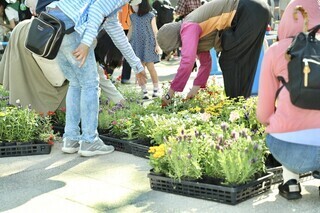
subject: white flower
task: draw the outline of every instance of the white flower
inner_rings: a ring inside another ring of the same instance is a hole
[[[21,103],[20,99],[17,99],[16,102],[16,104],[20,104]]]
[[[233,122],[240,118],[239,112],[237,111],[232,111],[230,114],[229,121],[232,122]]]
[[[209,121],[211,116],[210,114],[205,112],[206,113],[201,113],[201,119],[204,121]]]

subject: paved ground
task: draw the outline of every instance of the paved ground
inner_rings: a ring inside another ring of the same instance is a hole
[[[86,212],[123,212],[127,213],[144,212],[199,212],[203,213],[210,212],[256,212],[260,213],[269,212],[298,212],[315,213],[320,212],[320,201],[318,188],[320,181],[309,178],[302,183],[302,192],[303,196],[301,200],[289,202],[278,195],[277,187],[273,185],[270,191],[236,205],[232,206],[225,204],[150,190],[148,175],[150,168],[148,160],[117,151],[112,154],[88,158],[80,157],[76,154],[64,154],[60,151],[61,143],[56,143],[50,154],[33,156],[0,158],[0,212],[21,212],[25,213],[50,212],[75,212],[79,213]],[[177,66],[177,62],[156,64],[161,80],[165,81],[172,77]]]

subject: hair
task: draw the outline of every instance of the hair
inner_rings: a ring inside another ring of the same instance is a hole
[[[142,16],[148,13],[152,10],[152,8],[148,0],[142,0],[142,1],[138,6],[139,8],[137,14],[138,16]]]
[[[4,0],[0,0],[0,6],[3,6],[5,9],[7,7],[8,3]]]
[[[94,50],[96,59],[97,62],[105,67],[113,70],[116,68],[121,66],[122,62],[122,55],[118,48],[116,47],[111,38],[105,30],[101,30],[98,35],[97,38],[97,45]],[[105,62],[105,58],[106,56],[106,60]]]

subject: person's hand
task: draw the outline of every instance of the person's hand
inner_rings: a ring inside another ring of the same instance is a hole
[[[76,60],[80,61],[80,63],[79,67],[82,67],[83,65],[84,64],[89,52],[89,46],[86,45],[81,43],[81,44],[71,53],[75,56]]]
[[[158,54],[162,53],[161,52],[161,50],[159,46],[157,45],[156,44],[155,52]]]
[[[146,72],[144,71],[141,72],[136,74],[136,79],[138,83],[139,86],[141,86],[147,83],[147,79]]]

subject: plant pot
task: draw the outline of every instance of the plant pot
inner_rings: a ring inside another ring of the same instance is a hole
[[[256,196],[269,190],[271,186],[271,181],[273,173],[268,173],[261,177],[255,180],[242,185],[234,186],[228,186],[217,184],[198,182],[202,180],[196,181],[190,181],[184,180],[178,181],[168,177],[161,175],[156,174],[151,171],[148,175],[150,181],[150,185],[151,189],[185,196],[203,199],[227,204],[234,205],[244,201],[252,197]]]
[[[279,167],[269,168],[268,167],[267,172],[271,172],[275,175],[272,178],[272,184],[276,184],[284,182],[283,181],[283,177],[282,175],[283,171],[282,166],[277,166]],[[299,176],[300,179],[299,182],[301,182],[312,179],[312,172],[309,172],[301,174]]]
[[[131,150],[133,155],[144,158],[149,159],[149,149],[152,145],[150,143],[150,139],[146,139],[144,140],[140,140],[130,141]]]
[[[49,143],[42,142],[42,143],[37,142],[35,143],[31,142],[29,143],[21,143],[13,145],[0,146],[0,158],[3,157],[25,156],[34,155],[50,154],[51,150],[51,145],[47,144]]]
[[[62,137],[64,133],[64,126],[60,126],[54,125],[52,126],[54,133],[58,133],[60,137],[61,136]]]
[[[131,147],[129,143],[134,140],[127,140],[116,138],[112,136],[108,135],[99,135],[99,136],[106,145],[111,145],[116,149],[114,150],[132,154],[131,150]]]

